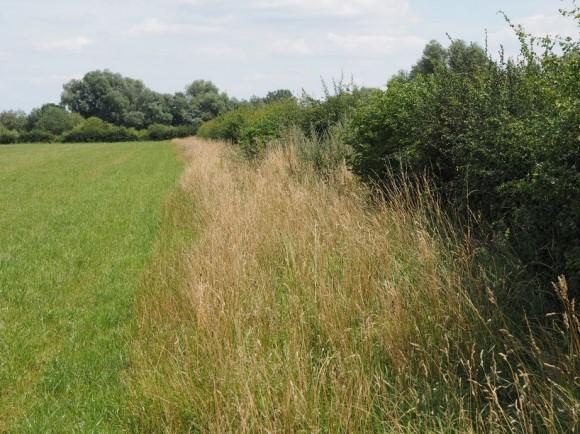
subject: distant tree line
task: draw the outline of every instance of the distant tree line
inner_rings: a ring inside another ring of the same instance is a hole
[[[185,91],[172,94],[161,94],[146,87],[142,81],[129,78],[106,70],[89,72],[81,80],[73,80],[65,84],[60,104],[46,104],[28,114],[21,111],[6,111],[0,113],[0,143],[70,141],[85,141],[155,139],[162,139],[193,134],[201,124],[233,108],[240,103],[221,91],[211,81],[197,80],[186,86]]]

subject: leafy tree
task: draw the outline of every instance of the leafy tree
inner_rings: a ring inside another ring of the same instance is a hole
[[[447,65],[449,55],[448,50],[443,47],[438,41],[432,40],[424,48],[422,57],[418,61],[412,68],[410,73],[410,77],[413,78],[420,74],[426,75],[429,74],[433,74],[438,67],[443,67]]]
[[[153,124],[195,126],[230,109],[231,105],[228,96],[220,91],[212,82],[201,80],[193,81],[186,89],[185,93],[178,92],[174,95],[161,94],[148,89],[141,81],[127,78],[109,71],[95,71],[87,73],[81,80],[73,80],[65,85],[61,98],[62,105],[86,117],[97,117],[115,125],[132,127],[141,129]]]
[[[168,104],[169,108],[172,118],[172,123],[174,126],[187,125],[192,125],[194,121],[195,114],[191,103],[189,98],[185,94],[181,92],[176,92],[170,99]]]
[[[189,99],[192,111],[194,123],[200,124],[216,117],[230,109],[230,102],[227,94],[220,92],[216,85],[210,81],[198,80],[191,83],[186,89],[186,95]]]
[[[193,99],[195,99],[203,95],[210,94],[219,94],[219,90],[217,86],[213,82],[204,80],[196,80],[186,87],[186,94]]]
[[[172,120],[167,98],[148,89],[141,81],[128,78],[105,70],[89,72],[80,80],[73,80],[65,84],[61,99],[62,104],[71,110],[80,114],[84,117],[97,117],[113,124],[141,128],[149,124],[157,122],[170,124]]]
[[[82,121],[82,117],[75,113],[71,113],[60,106],[53,104],[44,104],[41,108],[32,110],[31,114],[29,116],[29,125],[34,131],[34,129],[48,132],[54,135],[58,135],[73,128]]]
[[[0,113],[0,125],[4,126],[7,129],[21,132],[25,130],[27,126],[28,122],[28,118],[25,112],[21,111],[4,111]]]
[[[268,92],[265,98],[264,97],[264,102],[267,103],[278,101],[289,100],[294,100],[295,98],[293,94],[290,90],[286,89],[279,89],[277,90]]]
[[[459,73],[472,74],[476,73],[477,69],[485,67],[490,65],[490,61],[484,49],[475,43],[471,43],[467,44],[464,40],[454,40],[450,45],[448,49],[448,67],[452,70]]]
[[[475,43],[467,43],[462,40],[453,40],[447,49],[437,41],[432,40],[425,46],[422,56],[412,68],[410,73],[401,71],[390,80],[403,80],[414,79],[419,75],[427,75],[434,74],[437,69],[450,69],[456,72],[463,73],[472,73],[475,69],[489,65],[489,60],[485,50]]]

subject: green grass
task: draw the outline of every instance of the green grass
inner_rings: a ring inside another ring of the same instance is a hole
[[[176,183],[181,167],[169,143],[131,143],[127,144],[69,144],[0,146],[0,432],[116,432],[121,430],[125,395],[124,374],[128,361],[135,292],[158,235],[161,204]]]

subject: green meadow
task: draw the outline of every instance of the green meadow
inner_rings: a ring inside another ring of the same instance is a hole
[[[158,234],[162,203],[174,188],[181,170],[181,164],[169,142],[140,142],[107,144],[45,144],[0,146],[0,432],[116,432],[121,430],[126,395],[124,381],[128,360],[136,290]]]

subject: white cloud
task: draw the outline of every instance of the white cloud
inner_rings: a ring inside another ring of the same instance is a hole
[[[185,24],[162,21],[156,18],[149,18],[139,24],[135,25],[125,32],[125,34],[133,36],[150,35],[166,35],[179,34],[194,33],[198,34],[203,33],[215,33],[223,30],[223,26],[220,24]]]
[[[223,46],[205,46],[201,47],[193,47],[190,52],[207,59],[208,58],[221,59],[225,58],[238,60],[243,57],[243,53],[239,50],[235,49],[231,47]]]
[[[305,56],[313,54],[314,50],[306,40],[298,38],[296,39],[286,38],[288,39],[278,39],[273,41],[270,45],[270,51],[274,53],[285,54],[292,54]]]
[[[413,35],[397,35],[375,34],[356,34],[352,33],[342,34],[331,33],[327,33],[327,40],[336,47],[351,54],[357,55],[360,54],[369,55],[392,54],[392,53],[407,50],[410,48],[419,48],[424,46],[426,42],[424,39]]]
[[[37,48],[38,48],[44,51],[59,51],[76,52],[80,52],[86,47],[93,43],[92,39],[82,36],[78,36],[76,37],[60,39],[54,39],[46,41],[41,42],[37,44]]]
[[[353,17],[367,14],[384,16],[386,14],[394,16],[399,16],[406,15],[410,8],[409,0],[174,0],[180,5],[185,5],[193,7],[202,7],[210,5],[214,6],[231,7],[229,8],[238,7],[243,9],[272,10],[280,10],[282,9],[291,13],[302,14],[337,16]]]
[[[378,15],[386,15],[384,14],[399,16],[405,15],[409,9],[409,0],[254,0],[250,3],[253,7],[265,9],[278,9],[282,8],[314,14],[340,16],[353,17],[367,14]]]
[[[130,28],[127,32],[127,34],[134,35],[152,34],[154,35],[173,34],[178,33],[183,29],[180,25],[172,23],[167,23],[160,20],[156,18],[150,18]]]

